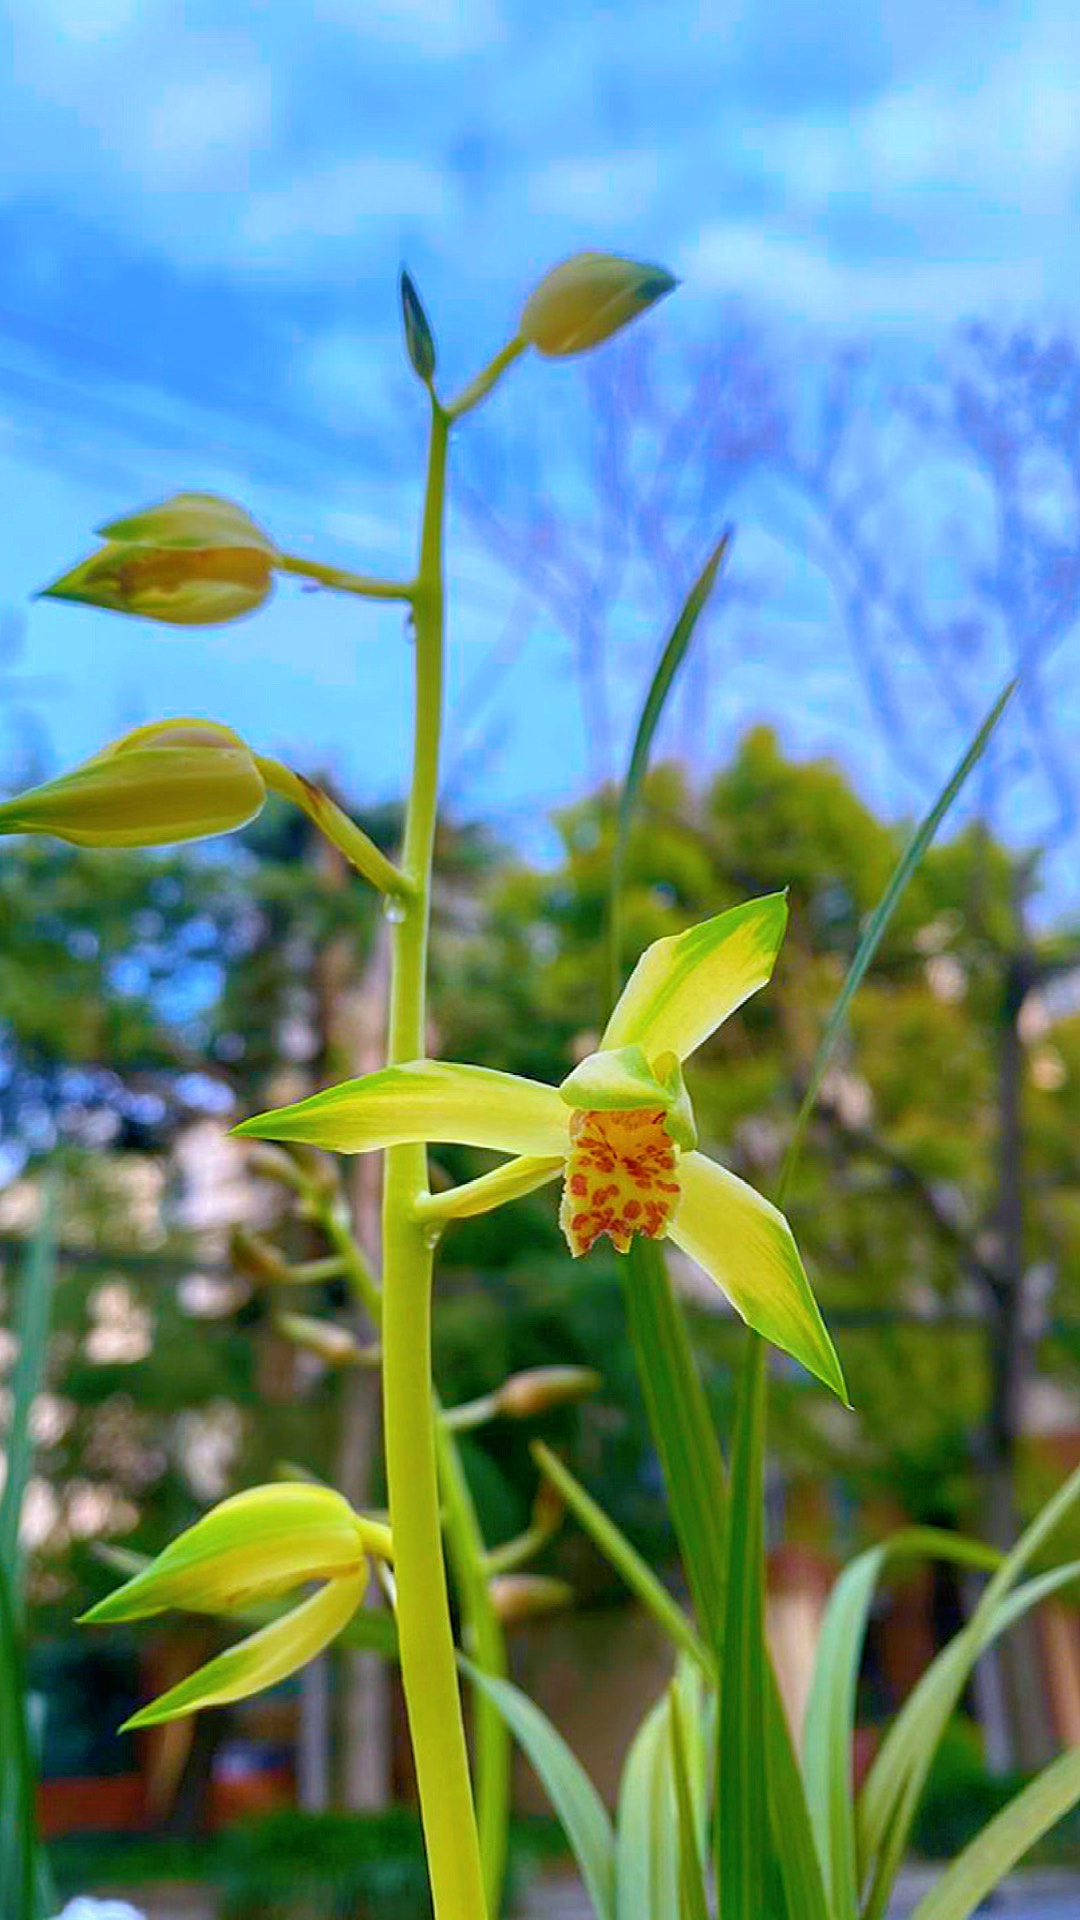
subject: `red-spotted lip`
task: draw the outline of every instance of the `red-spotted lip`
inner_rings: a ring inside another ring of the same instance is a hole
[[[585,1255],[600,1237],[607,1234],[619,1252],[627,1252],[635,1232],[651,1238],[663,1238],[669,1229],[681,1193],[677,1175],[678,1150],[668,1134],[662,1109],[639,1109],[572,1112],[569,1151],[559,1220],[573,1256]]]

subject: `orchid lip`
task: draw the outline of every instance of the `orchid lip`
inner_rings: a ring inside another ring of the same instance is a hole
[[[620,1253],[627,1252],[635,1234],[657,1239],[666,1236],[681,1196],[677,1174],[678,1150],[667,1129],[663,1109],[636,1107],[630,1109],[574,1110],[570,1120],[570,1150],[567,1158],[560,1222],[572,1254],[577,1258],[591,1250],[597,1239],[606,1235]]]

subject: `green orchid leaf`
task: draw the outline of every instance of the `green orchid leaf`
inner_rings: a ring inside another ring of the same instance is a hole
[[[684,1727],[678,1685],[673,1683],[668,1695],[671,1752],[678,1821],[680,1920],[709,1920],[707,1896],[700,1833],[699,1811],[694,1790],[697,1783],[692,1775],[687,1731]]]
[[[547,1157],[564,1156],[568,1149],[568,1113],[556,1089],[520,1077],[480,1067],[422,1060],[387,1069],[328,1088],[296,1103],[247,1119],[232,1130],[242,1137],[301,1142],[343,1153],[364,1153],[406,1143],[455,1143],[514,1154]]]
[[[620,1048],[637,1042],[652,1057],[671,1050],[684,1061],[714,1030],[770,979],[787,924],[786,894],[776,893],[743,903],[707,921],[656,942],[642,954],[613,1011],[601,1043],[603,1048]]]
[[[985,1570],[997,1566],[1001,1555],[977,1542],[933,1528],[910,1528],[858,1556],[837,1580],[830,1596],[818,1644],[803,1736],[804,1770],[807,1797],[817,1845],[836,1920],[858,1920],[858,1878],[855,1820],[851,1786],[851,1759],[855,1729],[856,1688],[872,1601],[881,1577],[896,1559],[935,1557]]]
[[[680,1858],[677,1805],[671,1756],[669,1701],[666,1693],[643,1721],[630,1748],[620,1782],[616,1830],[616,1903],[619,1920],[679,1920],[680,1888]]]
[[[458,1661],[471,1683],[496,1704],[545,1789],[567,1837],[597,1920],[616,1920],[614,1842],[610,1819],[597,1791],[570,1747],[539,1708],[511,1682],[480,1670],[463,1657]]]
[[[725,1631],[719,1681],[717,1867],[719,1903],[726,1920],[760,1920],[774,1865],[767,1779],[767,1746],[761,1735],[766,1721],[766,1680],[764,1523],[765,1349],[759,1338],[750,1339],[740,1379],[732,1452],[725,1546],[727,1563]]]
[[[648,766],[655,733],[700,618],[710,598],[731,547],[733,528],[725,528],[688,594],[662,650],[643,704],[619,801],[610,866],[607,935],[607,960],[609,1005],[617,1001],[621,980],[621,917],[623,873],[631,826]]]
[[[917,1904],[910,1920],[968,1920],[981,1908],[985,1897],[997,1887],[1038,1840],[1080,1801],[1080,1748],[1073,1748],[1051,1763],[1000,1812],[955,1859],[932,1890]]]
[[[687,1655],[706,1675],[715,1675],[714,1661],[686,1614],[636,1549],[565,1465],[542,1441],[534,1441],[529,1451],[540,1470],[565,1500],[567,1507],[644,1608],[650,1614],[675,1647]]]

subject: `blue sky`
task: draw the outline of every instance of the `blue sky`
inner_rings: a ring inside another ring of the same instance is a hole
[[[708,334],[718,304],[734,300],[803,355],[849,336],[868,339],[898,369],[937,347],[964,316],[1038,316],[1077,326],[1080,16],[1073,0],[741,5],[724,0],[627,0],[604,6],[509,0],[7,0],[0,13],[13,56],[0,73],[0,600],[12,607],[85,550],[99,521],[180,486],[214,487],[242,498],[287,546],[371,568],[408,565],[422,421],[400,354],[394,276],[406,259],[425,294],[451,384],[498,346],[536,275],[575,246],[600,245],[669,263],[685,284],[647,324],[674,355]],[[43,711],[60,757],[89,751],[108,731],[164,711],[206,711],[313,767],[336,768],[365,799],[393,791],[402,763],[409,663],[398,619],[286,590],[258,620],[207,633],[173,632],[48,604],[28,612],[23,667],[56,683]],[[461,521],[451,689],[469,694],[449,740],[465,803],[514,822],[577,791],[590,763],[563,640],[541,608],[490,698],[486,664],[519,613],[509,572]],[[817,622],[824,636],[796,697],[751,643],[720,673],[716,724],[702,752],[716,756],[749,717],[778,715],[798,747],[841,750],[874,794],[901,805],[913,801],[868,725],[848,663],[828,647],[828,616],[796,584],[780,617]],[[587,397],[584,367],[530,367],[490,404],[476,432],[510,440],[525,417],[564,419]],[[941,720],[941,767],[959,740]],[[625,730],[632,688],[614,714]]]

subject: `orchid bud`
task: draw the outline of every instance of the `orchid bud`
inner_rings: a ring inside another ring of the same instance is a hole
[[[565,357],[586,351],[603,342],[672,291],[678,282],[663,268],[604,253],[581,251],[545,274],[525,303],[519,326],[519,337],[548,357]]]
[[[421,381],[430,386],[436,370],[436,348],[430,324],[414,282],[407,270],[402,269],[400,279],[400,294],[406,350],[413,370]]]
[[[345,1498],[329,1488],[288,1483],[258,1487],[224,1500],[182,1534],[140,1572],[93,1607],[83,1619],[94,1625],[148,1617],[172,1608],[211,1612],[233,1609],[259,1597],[275,1597],[308,1580],[358,1573],[365,1556],[362,1527]]]
[[[303,1190],[306,1184],[303,1174],[289,1152],[270,1143],[260,1142],[249,1148],[247,1154],[247,1165],[250,1172],[259,1177],[271,1180],[295,1192]]]
[[[390,1551],[388,1530],[358,1517],[341,1495],[326,1487],[290,1483],[259,1487],[224,1501],[83,1617],[86,1622],[101,1624],[147,1618],[174,1607],[210,1614],[227,1614],[266,1602],[273,1603],[299,1586],[322,1581],[315,1591],[212,1660],[125,1721],[125,1728],[153,1726],[207,1708],[245,1699],[286,1679],[325,1649],[347,1625],[361,1602],[368,1575],[366,1550],[373,1535],[382,1550]]]
[[[266,790],[255,760],[241,738],[226,727],[200,720],[180,719],[154,723],[131,731],[74,770],[0,805],[0,833],[45,833],[79,846],[125,848],[175,844],[241,828],[261,810]]]
[[[278,552],[269,538],[243,508],[211,494],[178,494],[163,502],[119,519],[98,530],[107,544],[42,591],[42,596],[75,601],[178,625],[206,625],[226,622],[255,611],[270,595]]]
[[[310,1315],[283,1311],[274,1315],[274,1327],[281,1337],[333,1367],[354,1367],[372,1363],[377,1354],[363,1347],[347,1329]]]
[[[282,1253],[261,1235],[240,1225],[234,1229],[230,1237],[229,1249],[232,1265],[241,1273],[261,1284],[281,1284],[289,1279],[289,1266]]]
[[[595,1393],[602,1384],[602,1377],[592,1369],[570,1366],[552,1366],[534,1368],[509,1376],[493,1395],[494,1411],[506,1418],[530,1418],[544,1413],[556,1407],[576,1402]]]
[[[551,1535],[558,1531],[566,1515],[566,1503],[562,1492],[548,1480],[542,1479],[538,1486],[531,1513],[531,1526],[535,1531]]]
[[[569,1584],[561,1580],[530,1574],[500,1574],[491,1579],[488,1584],[489,1597],[496,1616],[504,1626],[513,1626],[565,1608],[573,1603],[574,1593]]]

